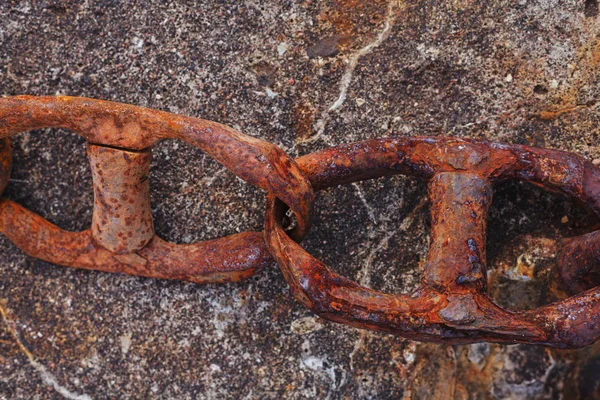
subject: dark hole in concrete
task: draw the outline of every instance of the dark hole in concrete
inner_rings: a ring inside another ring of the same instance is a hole
[[[544,86],[539,84],[534,87],[534,93],[542,95],[544,95],[548,93],[548,89]]]
[[[599,12],[599,7],[598,0],[585,0],[584,13],[584,15],[588,18],[590,18],[598,16]]]
[[[267,63],[263,61],[259,61],[251,67],[256,76],[257,82],[260,86],[267,87],[271,87],[275,84],[276,71],[274,67]]]
[[[66,14],[67,13],[67,9],[64,5],[56,4],[52,4],[48,6],[47,5],[47,10],[57,15],[62,16]]]

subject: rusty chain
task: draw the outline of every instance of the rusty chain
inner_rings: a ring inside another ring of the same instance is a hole
[[[492,199],[492,184],[508,180],[526,181],[548,190],[572,197],[600,217],[600,169],[576,154],[553,150],[464,139],[421,137],[378,139],[342,145],[293,159],[275,145],[245,135],[219,123],[118,103],[81,98],[17,96],[0,99],[0,195],[9,181],[11,161],[9,136],[34,129],[57,127],[71,130],[86,138],[93,182],[94,202],[91,230],[68,233],[7,198],[0,199],[0,232],[30,256],[63,266],[201,283],[234,282],[250,277],[275,259],[297,300],[324,318],[362,328],[385,331],[416,340],[452,343],[471,343],[483,341],[514,343],[538,343],[553,347],[578,348],[600,339],[600,231],[564,240],[555,265],[561,285],[573,296],[529,311],[511,311],[497,305],[486,295],[486,238],[487,212]],[[369,289],[331,271],[327,266],[303,250],[299,243],[309,229],[309,219],[316,192],[337,185],[398,174],[410,175],[427,181],[432,217],[431,245],[423,269],[421,285],[409,295],[386,294]],[[177,138],[200,148],[241,179],[268,192],[264,232],[247,232],[189,245],[169,244],[154,233],[149,196],[149,170],[152,144],[167,138]],[[285,231],[281,224],[288,209],[293,210],[298,225],[292,230]]]

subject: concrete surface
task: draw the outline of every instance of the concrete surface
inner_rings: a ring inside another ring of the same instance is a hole
[[[235,1],[49,0],[6,0],[0,3],[0,94],[62,94],[120,101],[218,121],[277,144],[296,157],[335,144],[376,137],[416,135],[450,135],[543,146],[576,152],[592,160],[599,159],[600,25],[597,0],[438,1],[426,0]],[[0,242],[0,399],[111,398],[310,399],[571,399],[600,397],[600,346],[577,351],[557,351],[534,346],[447,346],[416,343],[389,335],[362,331],[321,320],[295,302],[275,265],[250,280],[236,284],[205,286],[66,269],[28,258],[2,236]],[[306,248],[341,273],[374,288],[392,292],[407,292],[419,281],[419,263],[428,248],[428,207],[424,184],[401,176],[336,188],[320,194],[312,231],[305,243]],[[553,299],[547,275],[554,254],[546,248],[559,238],[590,230],[595,221],[570,202],[525,185],[507,184],[497,188],[489,226],[490,291],[501,304],[515,308],[533,307]],[[233,176],[201,152],[183,143],[168,141],[155,146],[151,178],[151,193],[157,233],[173,242],[188,243],[262,227],[264,195]],[[90,226],[92,201],[91,179],[83,139],[62,130],[43,130],[14,137],[14,172],[5,194],[65,229],[80,230]]]

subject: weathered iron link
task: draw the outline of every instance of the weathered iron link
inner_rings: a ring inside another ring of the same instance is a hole
[[[577,237],[568,239],[563,242],[563,246],[558,257],[557,266],[562,285],[569,293],[574,294],[594,287],[600,284],[600,231],[596,231]]]
[[[150,164],[152,156],[149,149],[139,152],[128,151],[88,144],[87,151],[90,162],[93,181],[94,195],[94,207],[92,223],[92,235],[96,242],[113,253],[122,254],[132,253],[142,249],[153,238],[154,234],[149,192],[149,178]]]
[[[591,344],[600,338],[600,286],[561,301],[529,311],[509,311],[495,304],[485,293],[485,238],[487,210],[492,198],[491,183],[510,179],[527,181],[547,189],[564,193],[579,200],[596,213],[600,213],[599,170],[577,155],[558,151],[446,138],[399,138],[394,139],[379,139],[336,147],[302,157],[296,160],[316,190],[382,176],[400,174],[411,175],[428,181],[432,213],[432,241],[423,273],[422,284],[410,295],[392,295],[371,290],[337,274],[304,250],[285,233],[280,222],[287,208],[272,194],[268,195],[266,222],[266,241],[298,301],[324,318],[358,327],[389,332],[413,339],[450,343],[471,343],[481,341],[516,343],[537,343],[555,347],[574,348]],[[578,244],[584,239],[575,239]]]
[[[311,186],[292,159],[283,150],[272,144],[243,134],[230,127],[215,122],[119,103],[83,98],[60,96],[53,97],[15,96],[0,99],[0,139],[29,130],[52,127],[69,129],[85,138],[90,143],[132,151],[142,151],[149,148],[158,141],[165,139],[179,139],[203,150],[240,178],[253,185],[275,194],[293,210],[298,219],[298,228],[294,234],[300,239],[309,225],[308,218],[314,195]]]
[[[572,297],[529,311],[511,311],[498,306],[486,294],[486,220],[495,182],[519,179],[574,198],[600,216],[600,170],[579,156],[559,151],[470,140],[425,137],[378,139],[334,147],[293,160],[279,148],[216,123],[123,104],[70,97],[19,97],[0,99],[0,194],[10,178],[11,152],[7,137],[19,132],[46,127],[69,128],[87,139],[95,196],[92,228],[82,232],[66,232],[9,199],[0,199],[0,231],[30,256],[66,266],[168,279],[180,279],[199,283],[237,281],[249,277],[273,261],[270,254],[278,263],[296,299],[325,318],[358,327],[384,331],[419,340],[452,343],[494,342],[535,343],[564,348],[582,347],[600,339],[600,231],[565,240],[557,261],[556,272]],[[338,185],[395,174],[411,175],[428,181],[432,218],[431,246],[423,270],[422,284],[410,295],[392,295],[371,290],[337,274],[305,251],[298,243],[307,230],[315,191]],[[199,147],[245,181],[268,191],[265,232],[247,232],[189,245],[171,244],[155,236],[150,207],[148,178],[152,144],[164,138],[178,138]],[[281,223],[288,208],[296,214],[299,227],[286,233]]]
[[[250,277],[273,261],[265,246],[262,233],[256,232],[245,232],[213,240],[186,245],[173,244],[154,236],[150,243],[138,252],[129,254],[115,254],[93,241],[91,229],[81,232],[67,232],[50,223],[38,215],[7,199],[0,199],[0,231],[28,255],[56,264],[70,267],[109,272],[117,272],[146,277],[181,280],[199,283],[216,283],[237,281]]]
[[[61,265],[159,278],[187,280],[198,283],[230,282],[247,278],[272,262],[261,232],[248,232],[190,245],[178,245],[166,242],[154,234],[150,205],[148,179],[152,145],[160,139],[177,138],[202,149],[242,179],[282,198],[296,214],[299,225],[292,234],[301,239],[309,225],[309,213],[314,197],[312,187],[291,158],[275,145],[243,134],[229,127],[217,123],[124,104],[82,98],[17,96],[0,99],[0,135],[2,155],[0,162],[2,186],[8,180],[10,153],[7,137],[23,131],[48,127],[59,127],[72,130],[88,140],[88,153],[92,171],[95,200],[91,230],[76,233],[64,231],[28,210],[6,199],[0,200],[0,231],[31,256]]]

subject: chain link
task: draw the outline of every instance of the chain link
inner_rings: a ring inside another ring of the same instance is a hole
[[[20,132],[49,127],[68,128],[88,140],[87,151],[93,178],[94,204],[91,229],[81,232],[66,232],[7,198],[0,199],[0,231],[28,255],[63,266],[201,283],[239,281],[255,274],[275,259],[297,300],[324,318],[362,328],[379,330],[418,340],[452,343],[473,343],[483,341],[511,343],[535,343],[564,348],[584,347],[600,339],[600,231],[565,240],[557,258],[554,274],[571,297],[528,311],[510,311],[499,306],[487,295],[486,254],[487,213],[493,197],[493,183],[518,179],[574,198],[600,217],[600,170],[578,155],[554,150],[462,139],[421,137],[378,139],[333,147],[294,160],[280,148],[217,123],[124,104],[82,98],[17,96],[0,99],[0,195],[10,179],[11,151],[8,137]],[[332,186],[398,174],[410,175],[428,181],[432,220],[431,246],[423,268],[421,285],[409,295],[392,295],[371,290],[337,274],[301,248],[299,243],[307,231],[316,192]],[[164,241],[154,233],[149,196],[149,171],[152,144],[167,138],[181,139],[205,151],[239,178],[268,192],[264,232],[247,232],[189,245],[178,245]],[[281,224],[289,208],[296,214],[297,226],[287,232]]]

